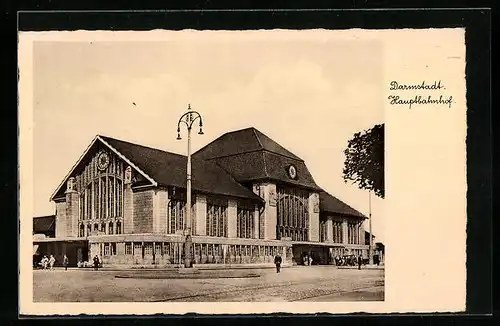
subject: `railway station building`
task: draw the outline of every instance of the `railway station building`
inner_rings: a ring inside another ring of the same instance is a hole
[[[192,155],[192,202],[186,204],[186,156],[172,153],[104,136],[97,135],[53,193],[51,200],[55,203],[54,234],[47,236],[34,235],[34,244],[39,254],[54,254],[58,262],[62,262],[62,255],[67,254],[71,265],[99,256],[104,265],[175,266],[182,263],[184,253],[186,209],[191,209],[194,265],[209,264],[272,264],[277,253],[281,255],[285,265],[302,264],[305,256],[313,258],[313,264],[333,264],[335,256],[353,254],[367,257],[369,246],[365,244],[364,215],[318,186],[303,160],[255,128],[247,128],[222,135]]]

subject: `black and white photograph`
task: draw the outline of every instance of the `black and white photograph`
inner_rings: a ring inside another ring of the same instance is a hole
[[[423,249],[419,256],[394,239],[394,228],[407,220],[408,213],[398,215],[399,222],[393,223],[396,207],[388,208],[386,195],[391,167],[402,169],[393,159],[417,144],[397,142],[385,125],[398,118],[394,112],[424,112],[433,106],[442,112],[465,107],[460,78],[453,80],[432,73],[425,79],[389,75],[404,65],[393,51],[388,55],[388,44],[403,51],[407,46],[395,44],[376,31],[275,30],[261,31],[189,31],[141,32],[65,32],[25,33],[30,54],[31,71],[20,69],[31,81],[29,95],[21,98],[22,134],[31,140],[24,148],[30,172],[21,173],[21,182],[29,180],[30,186],[20,191],[32,199],[20,217],[25,261],[31,304],[98,303],[183,303],[191,310],[189,304],[246,303],[299,304],[313,308],[318,303],[349,310],[345,304],[385,304],[390,289],[386,279],[401,255],[421,265],[431,253]],[[423,222],[416,221],[396,233],[410,242],[425,241],[426,235],[413,233],[412,226]],[[441,43],[448,58],[462,49]],[[418,172],[411,172],[407,178],[418,190]],[[439,220],[428,236],[448,226]],[[449,177],[455,179],[462,169],[448,168]],[[457,135],[461,135],[461,114],[456,117]],[[463,60],[450,60],[452,69],[464,64]],[[411,132],[412,126],[398,125],[397,130]],[[452,157],[462,149],[451,146]],[[32,249],[32,261],[28,262],[27,249]],[[442,65],[429,59],[424,65]]]

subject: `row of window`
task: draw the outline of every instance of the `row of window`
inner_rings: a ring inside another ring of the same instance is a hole
[[[99,234],[99,233],[112,235],[115,234],[121,234],[123,233],[121,221],[116,221],[116,223],[112,221],[108,223],[93,223],[95,224],[87,223],[89,224],[80,223],[79,228],[79,237],[83,237],[93,235]]]
[[[117,254],[116,247],[116,243],[105,243],[104,246],[104,256],[113,256]]]
[[[206,207],[206,220],[205,228],[207,236],[218,237],[227,237],[228,221],[228,200],[208,199]],[[185,201],[179,200],[170,200],[169,205],[167,223],[167,233],[172,234],[184,230],[186,206]],[[254,238],[255,234],[254,223],[254,218],[255,210],[247,207],[242,207],[238,206],[237,215],[237,237],[244,238]],[[196,230],[195,217],[196,213],[195,206],[192,204],[192,230]]]
[[[195,243],[193,246],[195,256],[241,256],[274,256],[278,253],[282,253],[283,247],[279,246],[240,245],[227,245],[226,251],[224,254],[224,249],[222,244],[206,243]],[[173,256],[181,254],[184,255],[183,247],[183,243],[157,242],[156,243],[148,242],[140,243],[142,242],[125,242],[125,255],[143,256]],[[116,243],[104,243],[104,255],[116,255]]]
[[[332,239],[334,243],[343,243],[343,229],[342,222],[340,221],[334,221],[336,220],[332,221],[332,233],[333,239]],[[322,220],[320,223],[320,241],[322,242],[326,242],[327,238],[327,225],[326,221]]]
[[[360,224],[355,222],[349,222],[348,225],[348,244],[361,244],[359,243],[360,239],[359,234],[360,228]]]
[[[285,255],[292,258],[293,252],[291,247],[250,245],[226,245],[225,251],[223,244],[200,244],[196,243],[194,246],[194,264],[217,263],[248,263],[260,261],[263,262],[273,262],[276,254]],[[183,243],[153,243],[149,242],[141,243],[135,243],[127,242],[125,245],[125,255],[141,259],[148,258],[152,258],[156,261],[166,263],[177,264],[183,262],[184,256]],[[117,255],[117,243],[103,243],[100,247],[100,256],[109,257]]]

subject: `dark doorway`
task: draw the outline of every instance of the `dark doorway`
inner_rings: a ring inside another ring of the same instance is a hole
[[[292,246],[293,250],[293,258],[294,262],[298,265],[309,265],[309,258],[312,258],[311,265],[326,265],[330,263],[330,258],[329,251],[328,247],[310,245],[302,244],[295,244]]]

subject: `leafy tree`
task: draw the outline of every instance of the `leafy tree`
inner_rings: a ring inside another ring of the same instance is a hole
[[[345,159],[343,173],[344,182],[352,181],[352,183],[357,184],[360,189],[372,190],[379,197],[384,198],[385,194],[384,181],[384,124],[378,124],[372,128],[364,131],[355,133],[352,139],[348,140],[348,145],[344,152],[345,154]]]

